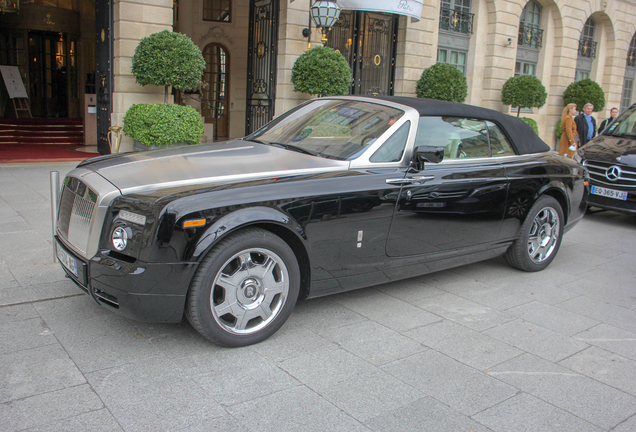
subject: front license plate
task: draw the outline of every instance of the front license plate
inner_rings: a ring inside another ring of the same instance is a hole
[[[591,193],[597,195],[615,199],[627,200],[628,192],[621,191],[593,186],[592,185]]]
[[[63,249],[58,244],[56,250],[57,248],[57,256],[62,265],[77,277],[78,277],[77,260],[71,256]]]

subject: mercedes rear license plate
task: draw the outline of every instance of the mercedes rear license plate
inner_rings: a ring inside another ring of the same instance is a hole
[[[593,186],[592,185],[591,193],[597,195],[615,199],[627,200],[628,192],[621,191]]]
[[[71,256],[61,247],[57,243],[57,256],[62,265],[77,277],[78,277],[77,260]]]

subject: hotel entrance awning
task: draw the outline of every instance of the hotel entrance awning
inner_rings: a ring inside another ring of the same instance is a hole
[[[394,0],[390,1],[386,0],[338,0],[337,3],[340,8],[344,10],[356,10],[389,13],[409,16],[418,21],[421,19],[423,4],[423,0]]]

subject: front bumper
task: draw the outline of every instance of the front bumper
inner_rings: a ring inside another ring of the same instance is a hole
[[[599,207],[604,209],[627,213],[636,214],[636,192],[618,186],[614,188],[617,189],[628,190],[627,200],[623,200],[596,195],[590,193],[588,203],[589,206]],[[604,184],[596,184],[592,181],[591,184],[605,188],[609,187]]]
[[[187,291],[199,263],[184,262],[178,263],[144,263],[137,261],[132,264],[109,256],[107,251],[99,252],[87,262],[71,252],[57,237],[57,248],[61,248],[75,260],[77,270],[67,268],[63,263],[62,267],[67,274],[81,289],[89,294],[101,305],[123,316],[139,321],[162,323],[172,323],[181,321],[183,317]]]

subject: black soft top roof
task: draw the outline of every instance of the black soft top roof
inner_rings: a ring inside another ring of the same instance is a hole
[[[519,155],[545,152],[550,151],[550,147],[544,142],[541,139],[527,123],[513,116],[489,109],[465,104],[429,99],[407,97],[379,96],[378,99],[394,102],[417,109],[421,116],[446,116],[472,118],[483,120],[489,120],[500,125],[511,140]]]

